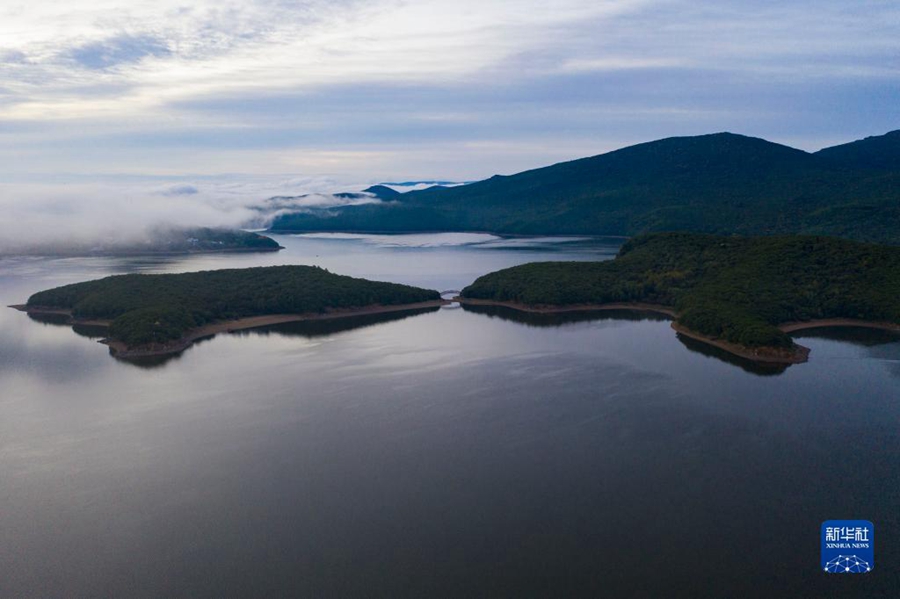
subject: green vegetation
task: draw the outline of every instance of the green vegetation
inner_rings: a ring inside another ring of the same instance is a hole
[[[167,252],[246,251],[273,251],[281,249],[280,245],[274,240],[269,237],[255,233],[238,230],[215,228],[194,228],[190,229],[176,230],[158,232],[151,240],[149,250],[154,251]]]
[[[849,318],[900,323],[900,248],[813,236],[731,237],[686,233],[660,233],[637,237],[624,244],[616,260],[604,262],[555,262],[531,263],[484,275],[462,291],[463,297],[520,303],[532,306],[641,302],[659,304],[676,309],[679,324],[699,333],[749,347],[790,347],[793,341],[775,325],[786,322],[830,318]]]
[[[64,286],[33,294],[28,301],[28,308],[68,308],[76,318],[111,320],[110,336],[130,346],[164,343],[181,338],[191,329],[216,321],[252,316],[287,313],[319,313],[334,309],[350,309],[378,305],[400,305],[439,299],[439,292],[404,285],[371,281],[333,274],[322,268],[307,266],[278,266],[155,275],[135,274],[113,276],[98,280]]]
[[[455,187],[430,189],[398,195],[390,202],[287,214],[276,219],[271,230],[436,231],[488,231],[510,234],[553,234],[634,235],[652,232],[681,230],[704,233],[758,235],[799,234],[831,235],[872,242],[900,244],[900,134],[895,133],[834,147],[813,154],[759,139],[726,133],[665,139],[629,147],[601,155]]]

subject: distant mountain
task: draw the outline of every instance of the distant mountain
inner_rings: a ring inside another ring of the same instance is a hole
[[[866,154],[863,150],[845,151],[846,161],[838,154],[813,154],[764,140],[726,132],[708,135],[670,138],[636,145],[608,153],[507,176],[497,176],[465,186],[429,189],[401,194],[392,204],[345,207],[322,214],[285,214],[274,221],[273,230],[349,230],[362,231],[477,230],[513,234],[572,234],[633,235],[646,232],[679,230],[726,234],[810,233],[900,243],[900,170],[863,168],[851,157]]]
[[[363,190],[363,191],[383,200],[390,200],[394,199],[402,193],[385,185],[375,185]]]
[[[874,136],[852,142],[823,149],[815,153],[815,155],[833,162],[851,167],[890,170],[900,170],[900,129],[881,136]]]

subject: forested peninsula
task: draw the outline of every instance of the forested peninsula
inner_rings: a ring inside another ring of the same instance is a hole
[[[219,332],[302,319],[331,318],[347,315],[393,311],[439,305],[442,301],[438,292],[405,285],[373,281],[334,274],[325,269],[312,266],[275,266],[169,274],[133,274],[112,276],[97,280],[63,286],[33,294],[24,305],[15,307],[31,313],[58,313],[70,316],[73,323],[85,322],[109,325],[107,344],[121,357],[170,353],[182,350],[195,340]]]
[[[603,262],[547,262],[526,264],[484,275],[461,291],[461,302],[501,304],[524,310],[570,310],[576,308],[631,307],[659,310],[674,315],[674,329],[750,359],[777,362],[804,362],[808,351],[794,343],[788,332],[816,324],[858,324],[900,331],[900,248],[817,236],[734,237],[688,233],[656,233],[633,238],[624,244],[615,260]]]
[[[597,262],[545,262],[525,264],[484,275],[461,291],[460,303],[505,305],[519,310],[550,311],[626,308],[661,311],[674,319],[673,326],[678,332],[756,361],[788,363],[805,361],[808,351],[794,342],[788,333],[799,329],[830,324],[862,325],[900,331],[900,247],[813,236],[738,237],[679,232],[646,234],[625,242],[614,260]],[[33,294],[19,309],[35,314],[61,313],[73,323],[108,324],[108,346],[121,357],[179,352],[197,339],[220,332],[291,321],[434,307],[445,303],[437,291],[343,276],[312,266],[279,266],[169,274],[128,274],[64,286]]]

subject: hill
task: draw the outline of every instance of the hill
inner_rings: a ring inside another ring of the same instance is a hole
[[[109,320],[109,336],[130,348],[137,346],[156,346],[164,351],[171,350],[168,346],[211,323],[249,317],[279,314],[310,314],[352,310],[377,306],[398,306],[441,300],[438,292],[404,285],[371,281],[333,274],[324,269],[308,266],[276,266],[169,274],[136,274],[122,275],[55,288],[32,295],[24,308],[31,312],[64,311],[77,320]]]
[[[881,136],[874,136],[852,142],[823,149],[814,154],[819,157],[844,166],[867,169],[875,169],[900,171],[900,129]]]
[[[838,155],[812,154],[760,139],[727,133],[670,138],[628,147],[605,154],[451,188],[436,188],[403,194],[390,203],[332,209],[326,214],[286,214],[275,220],[271,230],[364,230],[368,231],[473,230],[510,234],[557,234],[634,235],[648,232],[682,230],[708,233],[762,235],[803,233],[842,236],[859,240],[900,243],[900,172],[858,167],[858,161],[843,163]]]
[[[384,200],[392,200],[403,194],[398,191],[390,187],[383,185],[373,185],[362,191],[372,194],[378,198]]]
[[[730,237],[685,233],[659,233],[633,238],[622,247],[616,260],[604,262],[548,262],[527,264],[484,275],[462,291],[462,298],[519,304],[526,307],[594,305],[616,303],[647,303],[674,309],[677,324],[708,339],[722,340],[741,348],[794,351],[791,338],[778,326],[788,323],[840,318],[900,324],[900,248],[816,236]]]

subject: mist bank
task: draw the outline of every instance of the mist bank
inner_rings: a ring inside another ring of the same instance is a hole
[[[270,252],[284,249],[274,239],[256,232],[227,228],[192,227],[188,228],[175,226],[169,227],[160,225],[140,238],[103,239],[79,243],[70,241],[63,243],[47,242],[39,245],[20,248],[3,255],[24,256],[78,256],[176,254],[230,252]]]
[[[319,211],[341,206],[382,202],[379,194],[363,191],[369,185],[324,178],[293,178],[226,175],[221,177],[169,178],[110,176],[98,182],[87,176],[59,176],[40,181],[0,182],[0,255],[115,253],[123,252],[216,250],[197,230],[210,229],[217,231],[266,229],[276,217],[288,212]],[[252,236],[242,240],[232,239],[230,245],[252,245]]]

